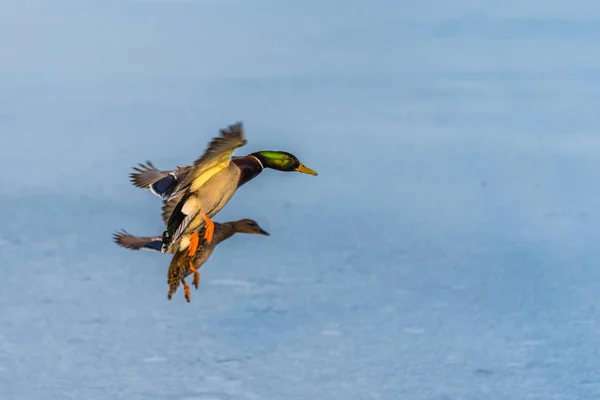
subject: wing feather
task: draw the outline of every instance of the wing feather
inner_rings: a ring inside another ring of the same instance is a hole
[[[191,172],[186,176],[180,187],[188,189],[191,191],[196,191],[213,176],[220,171],[228,167],[234,150],[245,145],[247,141],[244,137],[243,122],[238,122],[225,129],[220,130],[220,136],[213,138],[203,155],[194,162]]]
[[[164,224],[167,225],[172,214],[175,208],[178,204],[181,199],[181,196],[177,196],[179,197],[174,197],[168,200],[164,201],[162,208],[162,219]]]
[[[138,166],[133,168],[135,172],[130,173],[130,180],[133,185],[139,188],[148,189],[155,195],[164,199],[174,197],[175,192],[179,189],[181,180],[184,179],[191,169],[191,166],[181,167],[174,170],[166,171],[160,170],[155,167],[152,162],[146,160],[145,164],[140,163]]]
[[[145,164],[141,163],[136,167],[132,168],[137,172],[133,173],[130,173],[130,180],[133,185],[139,188],[147,188],[154,183],[159,180],[169,175],[169,173],[175,171],[163,171],[159,170],[154,166],[152,162],[146,160]]]
[[[194,219],[198,214],[198,212],[195,212],[191,214],[186,216],[176,230],[173,236],[171,243],[177,243],[187,228]]]
[[[162,237],[139,237],[129,234],[126,230],[122,230],[117,232],[113,233],[113,241],[120,246],[126,248],[133,250],[147,250],[159,252],[162,244]]]

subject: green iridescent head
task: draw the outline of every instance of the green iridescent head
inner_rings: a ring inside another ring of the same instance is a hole
[[[269,168],[281,171],[295,171],[316,176],[317,172],[305,166],[293,155],[287,152],[279,151],[259,151],[261,152],[252,153],[262,164],[264,168]]]

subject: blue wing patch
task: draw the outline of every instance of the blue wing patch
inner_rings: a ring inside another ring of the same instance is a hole
[[[177,179],[174,175],[170,174],[163,178],[160,179],[150,186],[150,190],[156,195],[165,199],[169,198],[172,194],[177,184]]]
[[[162,244],[162,240],[160,239],[156,240],[154,240],[149,242],[143,246],[143,248],[154,251],[160,252],[161,250]]]

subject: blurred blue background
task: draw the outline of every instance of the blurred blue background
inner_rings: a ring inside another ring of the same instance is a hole
[[[599,251],[600,91],[600,6],[590,1],[331,1],[128,1],[4,0],[0,5],[0,256],[3,289],[0,293],[0,398],[5,399],[134,399],[213,400],[303,399],[417,400],[600,399]],[[202,284],[187,305],[181,290],[167,302],[167,255],[122,250],[111,242],[112,231],[123,228],[137,235],[161,234],[160,199],[129,184],[130,167],[149,159],[161,169],[191,163],[220,128],[243,119],[249,143],[237,155],[265,149],[288,150],[320,174],[316,177],[267,171],[240,190],[215,221],[252,217],[273,236],[237,236],[221,245],[202,269]]]

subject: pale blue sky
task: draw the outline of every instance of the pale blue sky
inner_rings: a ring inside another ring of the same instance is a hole
[[[419,400],[592,399],[600,395],[598,368],[599,235],[600,105],[600,7],[591,1],[376,1],[372,2],[180,1],[7,1],[0,4],[0,215],[5,223],[0,243],[4,289],[0,294],[0,397],[8,399],[302,399]],[[286,149],[320,174],[316,177],[267,171],[240,190],[216,220],[253,218],[273,235],[267,238],[239,236],[222,245],[202,269],[202,285],[187,305],[182,295],[166,301],[168,256],[121,250],[110,241],[112,231],[123,228],[140,235],[161,234],[158,199],[129,185],[129,168],[148,159],[163,169],[190,163],[219,129],[240,119],[246,124],[248,143],[238,154],[264,149]]]

